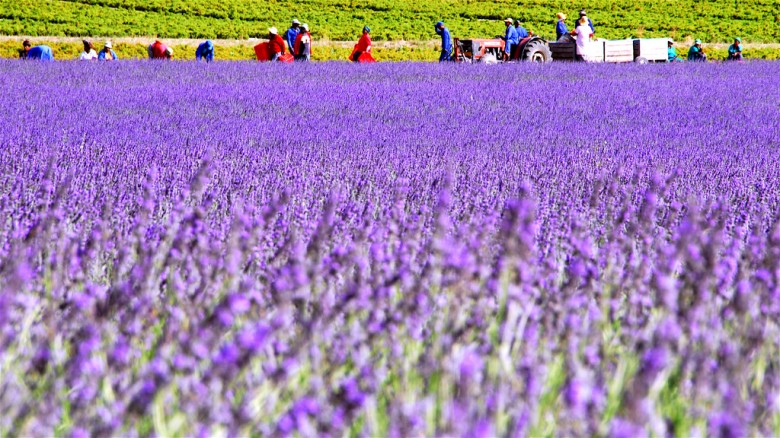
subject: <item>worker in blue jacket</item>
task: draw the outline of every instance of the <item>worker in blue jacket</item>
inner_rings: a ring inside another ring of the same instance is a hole
[[[200,61],[201,59],[205,59],[206,62],[212,62],[214,58],[214,52],[215,54],[214,45],[211,40],[207,40],[199,45],[196,51],[196,60]]]
[[[558,21],[556,27],[556,40],[559,40],[566,35],[569,39],[569,32],[568,28],[565,23],[566,17],[565,13],[559,12],[557,15]]]
[[[450,33],[448,29],[441,20],[435,24],[435,30],[436,34],[440,35],[442,40],[441,53],[439,60],[441,62],[450,61],[452,58],[453,45]]]
[[[515,30],[518,36],[518,41],[521,41],[526,38],[530,35],[528,31],[522,26],[519,19],[516,19],[514,23],[515,27]]]
[[[285,39],[289,50],[291,54],[295,55],[294,51],[295,43],[297,37],[300,31],[300,26],[301,24],[299,20],[295,19],[292,22],[291,26],[285,33]]]
[[[513,21],[510,17],[504,20],[506,28],[506,32],[504,37],[498,37],[505,41],[504,53],[503,53],[505,62],[511,60],[517,48],[519,42],[517,33],[515,29],[512,25]]]
[[[26,58],[31,59],[45,61],[50,61],[54,60],[53,50],[48,46],[44,45],[40,45],[31,48],[27,51]]]

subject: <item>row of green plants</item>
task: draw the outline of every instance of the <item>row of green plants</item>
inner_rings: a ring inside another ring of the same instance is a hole
[[[439,53],[436,49],[419,47],[403,47],[391,48],[378,47],[374,49],[374,56],[381,61],[434,61],[438,59]],[[322,45],[314,45],[313,59],[317,61],[330,61],[347,60],[351,52],[350,48],[326,43]],[[252,60],[256,58],[252,44],[217,47],[216,56],[218,60]],[[55,58],[61,60],[76,59],[84,48],[81,43],[43,42],[53,48]],[[114,43],[114,49],[121,59],[140,59],[147,58],[147,44]],[[743,53],[747,59],[780,60],[780,49],[768,48],[749,48]],[[190,60],[195,58],[195,45],[173,45],[175,59],[184,60]],[[14,58],[18,56],[20,44],[14,41],[0,42],[0,58]],[[704,48],[711,60],[724,60],[727,56],[727,50],[723,48]],[[683,58],[687,52],[687,47],[678,44],[678,54]],[[102,47],[102,40],[94,40],[95,45],[98,50]]]
[[[314,38],[333,40],[356,40],[364,23],[371,26],[374,40],[426,40],[434,38],[433,23],[444,19],[456,37],[487,37],[503,32],[502,20],[508,16],[522,20],[529,29],[546,37],[554,35],[555,15],[559,10],[568,14],[570,27],[580,8],[586,8],[596,25],[599,36],[611,39],[633,37],[672,37],[678,40],[698,38],[708,42],[727,42],[738,35],[745,41],[766,43],[780,40],[780,11],[775,0],[682,0],[671,3],[654,0],[544,0],[520,6],[515,1],[449,0],[433,2],[421,2],[414,0],[375,0],[368,2],[349,0],[304,0],[293,3],[259,0],[225,0],[218,2],[207,0],[86,0],[70,1],[48,0],[0,0],[0,34],[40,36],[146,36],[158,34],[166,38],[202,38],[241,39],[264,36],[269,26],[284,28],[293,17],[310,24]]]

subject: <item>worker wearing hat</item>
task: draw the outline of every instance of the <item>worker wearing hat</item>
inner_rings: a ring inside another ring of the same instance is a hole
[[[508,61],[514,58],[513,56],[517,48],[519,42],[518,38],[518,34],[513,25],[513,20],[510,18],[506,18],[504,21],[506,28],[505,36],[500,38],[505,41],[504,52],[504,60]]]
[[[90,61],[93,60],[97,60],[98,56],[97,52],[94,49],[93,43],[89,40],[86,39],[82,41],[84,49],[80,55],[78,59],[81,60],[86,60]]]
[[[453,45],[449,29],[448,29],[441,20],[435,24],[435,31],[437,35],[441,36],[442,45],[441,46],[441,52],[439,62],[451,61],[452,57]]]
[[[309,31],[309,25],[305,23],[301,25],[301,29],[294,43],[294,53],[295,61],[306,62],[310,61],[312,40]]]
[[[742,49],[741,38],[735,38],[734,43],[728,47],[728,56],[727,60],[730,61],[736,60],[737,61],[743,61],[742,53]]]
[[[158,37],[148,48],[148,54],[150,59],[172,59],[173,50],[161,42]]]
[[[285,49],[285,42],[282,37],[278,35],[278,31],[276,27],[270,27],[269,30],[269,37],[268,35],[269,43],[268,47],[269,57],[269,61],[276,61],[280,59],[284,53]]]
[[[360,56],[364,53],[370,53],[372,44],[371,40],[370,35],[371,30],[369,26],[365,25],[362,30],[362,35],[355,47],[351,56],[352,60],[357,63],[360,62]]]
[[[117,60],[118,58],[116,54],[113,50],[111,41],[106,41],[102,50],[98,54],[98,60],[103,60],[108,61]]]
[[[591,32],[595,34],[595,29],[591,19],[588,17],[586,11],[583,9],[579,11],[579,13],[580,19],[585,18],[591,30]]]
[[[214,44],[212,40],[207,40],[198,46],[195,56],[197,61],[204,60],[208,63],[214,61],[215,49]]]
[[[295,55],[294,51],[295,43],[297,37],[300,31],[300,26],[301,24],[299,20],[295,19],[292,22],[291,26],[285,33],[285,40],[287,44],[291,54]]]
[[[561,38],[569,35],[569,31],[567,25],[565,24],[566,16],[562,11],[556,14],[558,19],[556,26],[556,40],[560,40]]]
[[[702,42],[700,39],[696,39],[693,46],[689,49],[688,56],[688,61],[701,62],[707,62],[707,57],[703,50],[702,46]]]

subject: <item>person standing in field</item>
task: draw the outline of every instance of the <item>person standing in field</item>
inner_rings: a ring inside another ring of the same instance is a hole
[[[513,25],[513,21],[511,18],[507,18],[503,21],[506,27],[505,36],[500,38],[505,41],[505,44],[503,56],[504,60],[507,61],[512,60],[519,42],[517,33]]]
[[[94,48],[93,43],[86,39],[81,42],[83,42],[84,49],[81,53],[78,59],[81,60],[98,60],[98,55]]]
[[[514,23],[515,31],[516,32],[518,37],[518,41],[521,41],[531,35],[521,24],[520,20],[516,19]]]
[[[269,33],[268,37],[269,41],[268,45],[269,61],[276,61],[280,60],[285,50],[285,43],[281,36],[278,35],[278,30],[274,27],[269,28]]]
[[[106,41],[102,50],[98,54],[98,60],[109,61],[117,60],[118,58],[116,54],[113,50],[111,41]]]
[[[587,23],[591,30],[591,34],[592,32],[595,36],[595,28],[592,22],[592,21],[587,15],[586,11],[583,9],[579,11],[579,14],[580,18],[585,18],[587,21]]]
[[[559,12],[557,15],[558,21],[556,25],[556,40],[562,40],[560,39],[569,35],[569,30],[565,23],[566,17],[565,13]]]
[[[671,39],[669,39],[668,44],[668,62],[681,62],[683,61],[679,58],[678,58],[676,50],[674,46],[674,41]]]
[[[734,43],[728,47],[728,56],[727,61],[743,61],[742,52],[743,50],[741,42],[741,38],[735,38]]]
[[[298,34],[294,43],[294,51],[295,61],[306,62],[310,61],[312,40],[309,31],[309,25],[305,23],[301,26],[301,30]]]
[[[589,53],[590,40],[593,36],[592,30],[588,24],[586,17],[582,17],[577,21],[577,26],[573,32],[572,30],[572,35],[576,37],[576,61],[587,61],[587,57]]]
[[[300,21],[295,18],[292,22],[291,26],[285,33],[285,39],[290,52],[293,55],[295,55],[294,46],[295,48],[295,42],[297,37],[301,30],[300,27]]]
[[[688,61],[701,62],[707,62],[707,56],[704,52],[702,47],[702,43],[700,39],[696,39],[693,46],[689,49],[688,56]]]
[[[197,49],[195,54],[197,62],[203,59],[208,63],[213,61],[215,52],[214,45],[211,40],[207,40],[200,44]]]
[[[362,35],[357,44],[353,53],[352,58],[353,62],[359,62],[360,56],[364,53],[370,53],[371,49],[370,26],[364,26],[362,31]]]
[[[158,37],[148,48],[148,54],[150,59],[172,59],[173,50],[161,42]]]
[[[451,61],[452,57],[453,45],[451,37],[450,32],[441,20],[440,21],[435,24],[435,31],[437,35],[441,36],[442,45],[441,46],[441,53],[439,58],[439,62]]]

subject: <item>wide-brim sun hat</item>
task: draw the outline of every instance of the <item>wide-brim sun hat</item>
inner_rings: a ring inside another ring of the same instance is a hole
[[[273,27],[270,27],[268,30],[271,35],[277,35],[278,33],[278,32],[277,28]]]
[[[111,49],[112,47],[112,42],[110,41],[106,41],[104,45],[105,48],[107,48]]]
[[[700,44],[703,42],[699,39],[696,39],[694,43],[695,44]]]
[[[307,23],[303,23],[305,24],[301,24],[303,25],[301,26],[304,30],[309,31],[309,25]]]
[[[735,41],[739,42],[739,43],[743,42],[741,40],[741,38],[737,37],[736,39],[735,37]]]
[[[513,23],[513,19],[511,18],[507,18],[503,21],[506,23],[511,23],[509,24]]]
[[[560,12],[558,13],[557,14],[557,18],[560,19],[564,19],[564,20],[566,19],[566,15],[564,13]]]
[[[301,24],[299,20],[297,19],[293,19],[292,22],[293,25],[298,24],[296,25],[300,25]]]

